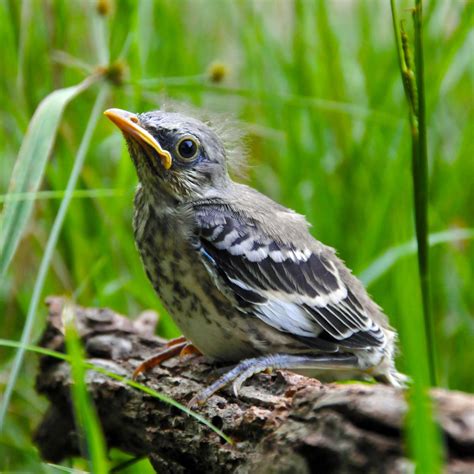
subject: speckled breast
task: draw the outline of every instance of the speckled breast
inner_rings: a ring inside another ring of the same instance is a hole
[[[248,324],[247,317],[232,306],[230,302],[217,288],[202,262],[199,254],[192,246],[189,238],[190,232],[185,223],[174,213],[166,213],[145,202],[141,202],[138,195],[135,201],[134,230],[136,243],[147,275],[162,302],[183,334],[187,338],[205,355],[213,359],[225,361],[236,361],[256,354],[248,337]]]

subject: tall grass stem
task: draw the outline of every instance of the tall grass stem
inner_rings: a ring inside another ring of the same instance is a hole
[[[421,0],[415,0],[414,18],[415,34],[415,70],[413,67],[408,37],[403,24],[398,21],[394,0],[390,0],[394,32],[401,77],[407,101],[412,147],[412,169],[415,223],[417,246],[418,265],[422,305],[422,313],[417,306],[410,309],[410,315],[403,314],[400,323],[402,331],[402,345],[405,354],[407,369],[413,380],[413,384],[409,391],[409,411],[407,415],[406,428],[408,447],[418,472],[435,474],[441,472],[442,452],[439,432],[434,421],[433,406],[429,392],[429,387],[436,384],[436,377],[430,305],[429,284],[428,223],[427,214],[428,200],[427,191],[428,187],[423,68],[422,37],[422,9]]]
[[[68,301],[64,306],[62,314],[62,318],[65,329],[65,341],[67,352],[70,357],[71,372],[72,382],[70,390],[76,428],[82,455],[88,460],[90,471],[99,474],[107,474],[109,470],[108,467],[106,443],[95,406],[89,393],[86,382],[86,376],[85,355],[77,329],[75,325],[75,308]]]
[[[437,376],[430,293],[428,225],[428,163],[426,129],[423,55],[422,26],[422,0],[416,0],[416,4],[413,10],[415,45],[415,71],[412,67],[408,39],[402,23],[398,21],[394,0],[390,0],[391,4],[393,25],[400,71],[408,105],[410,129],[412,140],[412,172],[416,237],[418,250],[417,254],[421,293],[422,297],[425,337],[426,337],[430,380],[432,386],[437,386]]]
[[[417,103],[417,112],[418,134],[413,135],[414,146],[413,161],[413,179],[414,191],[416,232],[418,247],[418,260],[426,337],[427,341],[431,385],[438,386],[436,363],[436,355],[431,307],[430,286],[429,252],[428,233],[428,162],[425,101],[424,72],[423,41],[422,0],[415,0],[415,8],[413,12],[414,24],[415,56]]]

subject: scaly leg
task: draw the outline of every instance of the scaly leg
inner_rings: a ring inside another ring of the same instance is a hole
[[[183,335],[167,342],[164,348],[156,354],[142,362],[134,371],[132,377],[134,380],[141,373],[148,371],[154,367],[169,359],[178,355],[183,356],[191,354],[200,354],[200,351],[187,341]]]
[[[232,383],[233,391],[236,397],[241,386],[245,381],[253,375],[264,371],[268,369],[288,369],[292,370],[305,369],[326,370],[330,369],[335,370],[341,370],[357,367],[358,360],[356,356],[347,354],[335,355],[336,354],[313,356],[301,355],[275,354],[244,360],[220,377],[208,387],[200,392],[188,403],[188,407],[205,403],[209,397],[227,385]]]

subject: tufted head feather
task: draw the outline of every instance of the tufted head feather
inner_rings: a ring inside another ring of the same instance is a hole
[[[160,111],[170,113],[177,113],[187,117],[192,117],[209,127],[219,138],[223,144],[226,152],[226,160],[228,169],[231,175],[242,179],[247,177],[249,148],[247,138],[248,132],[244,124],[228,113],[216,112],[212,112],[206,109],[195,107],[187,103],[170,100],[169,98],[165,101],[161,101]]]

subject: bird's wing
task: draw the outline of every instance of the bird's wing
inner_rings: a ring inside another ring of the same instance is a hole
[[[264,233],[258,223],[235,212],[228,206],[203,206],[195,209],[197,228],[197,247],[209,272],[213,275],[222,291],[231,295],[240,310],[255,315],[272,327],[310,341],[325,341],[349,348],[362,348],[385,345],[385,337],[383,331],[371,318],[350,287],[345,284],[335,263],[336,258],[328,248],[312,245],[313,250],[307,247],[297,248],[290,243],[286,244],[277,241]]]

